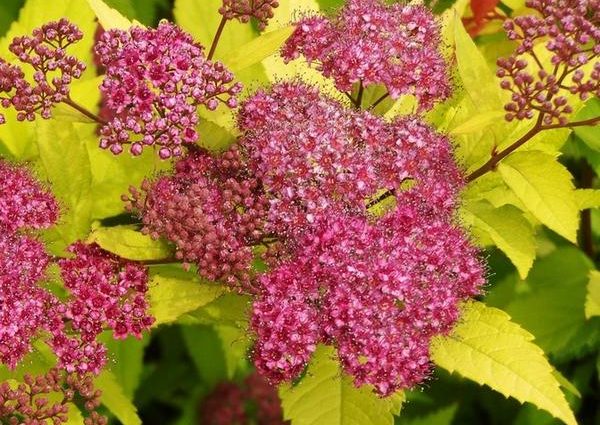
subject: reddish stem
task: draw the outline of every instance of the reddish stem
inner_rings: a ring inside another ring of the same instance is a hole
[[[227,22],[227,20],[224,15],[220,22],[214,37],[208,54],[207,59],[210,60],[213,58],[217,46],[221,36],[224,28]]]

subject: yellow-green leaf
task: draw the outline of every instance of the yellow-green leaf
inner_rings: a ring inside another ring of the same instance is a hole
[[[118,255],[123,258],[137,261],[154,260],[169,258],[172,254],[172,250],[166,242],[160,240],[156,241],[148,236],[143,234],[132,226],[124,226],[106,227],[101,227],[94,230],[88,239],[88,242],[94,242],[104,249]]]
[[[596,316],[600,316],[600,272],[593,270],[595,271],[591,271],[589,280],[587,288],[587,292],[585,304],[585,315],[587,319]]]
[[[150,312],[156,321],[154,326],[173,322],[186,313],[193,311],[209,303],[217,298],[225,292],[221,286],[201,280],[191,272],[185,272],[174,267],[159,267],[151,271],[151,278],[149,291],[150,305],[151,305]]]
[[[530,224],[519,209],[511,205],[505,205],[497,209],[487,201],[467,202],[462,211],[467,217],[467,222],[471,221],[474,227],[486,233],[497,247],[504,252],[516,267],[523,280],[527,275],[532,265],[536,255],[535,248],[536,248],[533,230]]]
[[[96,15],[100,23],[105,30],[113,29],[128,30],[132,26],[132,22],[115,9],[110,7],[102,0],[86,0]]]
[[[316,351],[305,375],[297,385],[293,386],[288,384],[281,387],[279,392],[284,412],[284,417],[295,425],[394,425],[394,415],[399,414],[404,398],[404,394],[398,393],[386,398],[379,398],[367,387],[356,388],[349,377],[343,374],[338,360],[335,355],[335,351],[332,347],[319,346]]]
[[[576,200],[572,177],[565,167],[558,162],[553,156],[537,151],[514,152],[499,163],[498,169],[504,180],[531,213],[541,222],[562,236],[573,242],[576,242],[576,233],[579,225],[578,214],[579,209]]]
[[[131,400],[125,395],[124,391],[113,374],[105,369],[95,380],[95,386],[102,391],[102,396],[101,400],[103,405],[111,411],[119,420],[124,425],[141,425],[142,422],[137,413],[137,409]]]
[[[575,196],[578,207],[581,210],[596,208],[600,207],[600,190],[592,189],[576,189],[575,192]]]
[[[503,120],[505,113],[502,111],[487,111],[476,115],[454,127],[449,131],[451,135],[461,135],[481,132],[490,125],[498,122],[498,120]]]
[[[227,65],[232,72],[236,73],[260,62],[278,51],[287,38],[293,33],[294,27],[290,25],[280,29],[264,33],[259,37],[252,40],[242,46],[238,49],[231,51],[227,56],[223,58],[223,62]]]
[[[488,307],[482,303],[473,301],[465,304],[460,322],[449,336],[439,337],[432,342],[431,351],[434,363],[452,373],[456,372],[482,385],[487,385],[507,397],[512,397],[523,403],[528,401],[569,425],[578,424],[553,373],[554,369],[549,363],[541,349],[532,342],[533,336],[511,320],[509,315],[499,309]]]

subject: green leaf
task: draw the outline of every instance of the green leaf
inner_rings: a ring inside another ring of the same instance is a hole
[[[131,21],[123,16],[120,12],[115,9],[110,7],[102,0],[86,0],[94,12],[100,23],[105,30],[113,29],[128,30],[133,25]]]
[[[600,127],[596,126],[583,126],[581,127],[575,127],[574,130],[575,134],[585,142],[591,149],[600,150]],[[600,116],[600,99],[593,96],[577,114],[576,117],[571,120],[573,121],[582,121]]]
[[[155,241],[149,236],[143,234],[133,226],[122,225],[113,227],[101,227],[94,230],[88,238],[89,243],[95,242],[102,248],[123,258],[136,261],[157,260],[168,258],[172,256],[172,250],[166,242],[161,240]]]
[[[259,37],[254,39],[237,49],[229,53],[223,60],[232,72],[236,73],[260,62],[278,51],[285,41],[294,31],[295,27],[291,25],[280,29],[264,33]]]
[[[247,329],[248,313],[251,298],[232,292],[223,291],[223,294],[219,296],[212,301],[189,313],[182,316],[178,319],[178,323],[187,324],[198,324],[221,325],[242,329]]]
[[[466,221],[487,234],[496,246],[505,253],[517,268],[522,278],[526,278],[535,258],[535,241],[532,228],[519,209],[511,205],[507,205],[497,208],[485,201],[466,203],[463,212],[467,217]]]
[[[487,111],[476,115],[469,119],[450,129],[449,132],[452,135],[461,135],[481,132],[492,124],[496,123],[500,120],[503,120],[505,113],[501,111]]]
[[[594,316],[600,316],[600,272],[594,270],[590,272],[588,285],[587,286],[587,292],[585,304],[585,315],[587,319],[588,319]]]
[[[469,302],[464,305],[461,320],[452,333],[446,337],[438,337],[432,342],[431,351],[433,362],[452,373],[456,372],[482,385],[487,385],[507,397],[512,397],[522,402],[529,402],[546,411],[569,425],[577,425],[576,420],[560,388],[560,384],[553,375],[554,368],[549,364],[542,350],[532,342],[533,336],[511,321],[509,315],[499,309],[488,307],[479,302]]]
[[[37,141],[40,158],[40,162],[44,172],[51,184],[53,192],[61,203],[61,216],[59,224],[46,232],[46,240],[52,243],[53,252],[60,252],[68,245],[77,240],[83,239],[88,235],[91,224],[91,209],[92,201],[90,197],[91,180],[90,163],[86,144],[95,142],[95,135],[90,127],[85,125],[53,121],[39,120],[36,124]]]
[[[533,215],[545,225],[570,241],[575,242],[577,229],[579,224],[578,215],[579,210],[576,202],[574,188],[570,173],[552,156],[538,151],[514,152],[499,163],[498,169],[504,180]]]
[[[112,361],[107,364],[108,369],[115,377],[117,381],[123,389],[124,394],[129,398],[132,399],[140,381],[143,365],[144,348],[149,339],[141,340],[131,337],[124,340],[115,340],[112,336],[112,332],[105,332],[103,335],[103,341],[106,345],[108,349],[108,356]]]
[[[124,391],[114,375],[110,372],[105,370],[96,378],[95,383],[96,387],[102,391],[102,395],[101,400],[103,405],[111,411],[119,420],[124,425],[141,425],[142,423],[137,413],[137,409],[130,399],[126,396]]]
[[[582,210],[600,207],[600,190],[592,189],[576,189],[575,192],[575,198],[579,209]]]
[[[349,377],[343,374],[338,360],[335,356],[335,351],[332,347],[319,346],[316,351],[305,375],[296,386],[286,385],[280,387],[279,393],[282,403],[285,419],[290,420],[295,425],[393,425],[395,415],[399,414],[404,398],[403,394],[398,393],[386,398],[379,398],[367,387],[356,388]]]
[[[400,418],[398,425],[451,425],[452,422],[456,414],[459,405],[455,403],[439,409],[433,412],[416,418],[406,419]]]
[[[151,278],[149,296],[151,307],[150,311],[156,320],[155,325],[171,323],[183,315],[210,303],[223,294],[225,290],[221,286],[201,280],[195,274],[172,267],[162,267],[151,270]]]
[[[585,319],[584,307],[588,277],[594,265],[580,250],[570,247],[558,249],[535,263],[526,282],[511,282],[516,291],[512,300],[505,308],[514,320],[535,335],[536,341],[540,347],[558,359],[567,359],[594,349],[594,345],[600,339],[600,328]]]
[[[228,376],[224,348],[220,339],[213,327],[209,326],[182,326],[181,331],[189,354],[200,376],[207,385],[212,388],[222,381],[227,380]]]

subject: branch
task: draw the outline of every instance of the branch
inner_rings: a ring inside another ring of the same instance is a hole
[[[371,105],[368,109],[370,111],[374,109],[376,107],[390,95],[388,91],[374,102]]]
[[[107,121],[106,121],[77,103],[72,100],[70,97],[66,99],[61,102],[67,105],[68,105],[76,110],[85,116],[98,123],[102,125],[108,124],[107,123]]]
[[[213,58],[216,48],[221,36],[226,23],[227,23],[227,19],[223,16],[218,27],[212,42],[209,52],[207,56],[207,60],[211,60]]]

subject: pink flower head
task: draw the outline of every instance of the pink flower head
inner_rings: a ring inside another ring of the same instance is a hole
[[[0,232],[13,232],[23,228],[29,228],[40,229],[49,227],[57,221],[59,209],[57,202],[53,195],[42,186],[31,174],[26,168],[13,166],[0,158],[0,210]]]
[[[55,315],[59,302],[51,293],[38,285],[38,281],[44,278],[50,259],[43,246],[40,242],[25,236],[11,234],[1,231],[0,236],[0,304],[0,363],[12,368],[32,349],[31,344],[35,338],[39,336],[42,330],[51,330],[52,319]]]
[[[68,47],[82,39],[83,35],[77,26],[64,19],[54,22],[50,22],[34,30],[31,36],[15,37],[9,47],[10,51],[16,55],[20,62],[30,65],[34,69],[32,85],[26,81],[22,72],[19,68],[0,61],[0,93],[6,93],[7,97],[1,98],[3,108],[11,106],[18,111],[17,120],[33,120],[38,112],[45,119],[51,118],[51,107],[69,98],[71,82],[75,79],[79,79],[86,68],[85,64],[72,55],[67,54]]]
[[[221,102],[232,108],[238,105],[235,96],[242,90],[239,83],[232,84],[233,74],[219,62],[208,61],[204,56],[203,47],[195,43],[191,36],[167,21],[162,21],[156,29],[133,27],[128,31],[112,30],[105,32],[96,46],[96,53],[106,70],[106,75],[100,87],[106,101],[106,105],[114,111],[115,116],[101,128],[100,148],[108,148],[115,154],[121,153],[124,145],[129,144],[132,155],[140,155],[145,146],[158,145],[158,155],[163,159],[182,155],[182,144],[192,144],[199,139],[195,128],[198,123],[197,111],[200,104],[213,111]]]
[[[578,94],[583,101],[590,96],[600,96],[600,19],[599,4],[597,0],[527,0],[527,6],[538,11],[539,15],[520,16],[504,24],[509,39],[517,41],[519,45],[511,57],[499,59],[497,75],[502,78],[501,87],[512,92],[511,101],[505,106],[507,121],[530,119],[538,112],[543,114],[543,124],[550,125],[554,123],[565,124],[572,109],[567,103],[566,94]],[[534,51],[534,46],[539,42],[543,42],[545,47],[551,54],[551,66],[544,66]],[[585,70],[585,65],[594,64]]]
[[[314,62],[324,75],[333,79],[338,90],[349,92],[354,84],[361,81],[363,85],[382,84],[386,86],[393,99],[405,94],[413,94],[417,99],[421,109],[430,109],[435,102],[448,98],[451,91],[447,66],[440,52],[440,35],[439,26],[432,13],[422,6],[396,4],[388,6],[380,0],[349,0],[337,16],[331,19],[313,16],[305,18],[297,22],[295,31],[283,47],[282,54],[285,60],[290,61],[302,55],[310,62]]]
[[[249,272],[253,256],[250,245],[261,239],[264,216],[268,207],[267,201],[261,195],[261,187],[256,179],[248,176],[241,163],[238,150],[234,147],[216,159],[204,150],[194,151],[177,163],[174,176],[160,176],[154,183],[146,182],[143,186],[145,196],[132,188],[131,206],[142,215],[143,231],[148,233],[154,238],[164,237],[175,243],[178,257],[186,262],[198,264],[200,275],[210,280],[221,280],[233,287],[243,286],[249,282]]]
[[[219,11],[219,13],[229,20],[236,19],[246,24],[252,18],[257,20],[259,29],[262,30],[266,27],[268,20],[273,17],[273,9],[279,6],[279,2],[276,0],[223,0],[223,4]]]

